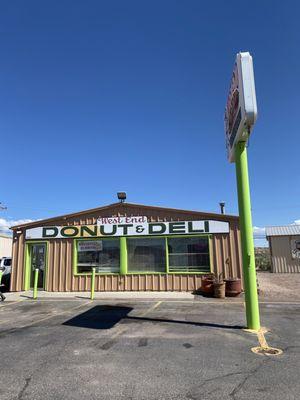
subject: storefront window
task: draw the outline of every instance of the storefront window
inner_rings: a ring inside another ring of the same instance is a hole
[[[148,238],[142,239],[128,238],[127,241],[128,263],[128,272],[166,272],[166,257],[165,238]]]
[[[119,273],[120,267],[120,244],[119,239],[108,239],[104,240],[79,240],[77,243],[77,273],[83,273],[90,272],[94,266],[96,269],[96,273]]]
[[[205,272],[210,270],[209,243],[208,237],[182,237],[178,238],[168,238],[169,267],[169,272]]]

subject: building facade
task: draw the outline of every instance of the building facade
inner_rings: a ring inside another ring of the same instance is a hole
[[[212,273],[216,275],[223,273],[224,277],[241,277],[241,255],[239,219],[235,216],[141,205],[121,202],[80,212],[33,222],[13,227],[13,241],[11,291],[29,290],[33,285],[33,272],[37,267],[40,271],[38,286],[47,291],[90,291],[92,268],[96,271],[95,290],[100,291],[192,291],[201,287],[201,277]]]
[[[286,226],[266,227],[266,234],[269,244],[271,259],[271,272],[278,273],[300,273],[300,225],[290,225]]]
[[[12,253],[12,237],[4,234],[0,234],[0,258],[5,257],[11,257]]]

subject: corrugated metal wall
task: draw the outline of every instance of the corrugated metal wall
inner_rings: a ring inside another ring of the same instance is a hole
[[[300,236],[292,236],[294,237],[286,236],[274,236],[270,237],[269,236],[271,253],[272,265],[272,272],[277,273],[300,273],[300,259],[293,259],[292,257],[290,240],[291,238],[300,240]]]
[[[0,235],[0,258],[5,257],[11,257],[12,253],[12,238],[3,236]]]
[[[154,274],[141,275],[135,274],[126,276],[108,275],[96,275],[96,290],[102,291],[147,290],[193,291],[201,285],[201,275],[169,274],[158,275]],[[49,240],[46,282],[46,291],[83,291],[90,290],[90,276],[73,276],[73,239],[56,239]],[[216,275],[223,271],[225,277],[241,277],[241,267],[240,238],[237,218],[229,220],[230,226],[230,234],[217,234],[212,236],[211,246],[213,266],[213,271]],[[25,256],[24,233],[17,235],[15,231],[13,243],[13,264],[11,286],[11,291],[19,291],[24,289],[24,266]],[[177,211],[167,213],[160,210],[154,214],[152,210],[131,209],[130,212],[122,212],[123,215],[146,215],[150,221],[166,221],[195,220],[199,219],[199,213],[181,214]],[[104,213],[98,212],[94,215],[83,216],[79,218],[58,220],[53,225],[74,225],[95,224],[98,217],[103,216],[122,215],[111,210]]]

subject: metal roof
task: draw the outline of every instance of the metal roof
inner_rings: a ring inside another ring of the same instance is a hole
[[[163,207],[159,206],[151,206],[139,204],[131,203],[123,202],[125,203],[118,202],[104,206],[95,208],[73,213],[62,215],[55,217],[39,220],[34,221],[27,223],[13,226],[9,229],[15,230],[16,229],[33,227],[38,226],[42,226],[43,223],[54,222],[57,220],[62,219],[66,220],[69,218],[78,217],[101,211],[107,210],[108,213],[110,209],[119,210],[122,214],[122,211],[126,210],[139,208],[141,213],[144,210],[161,211],[166,212],[170,212],[174,213],[179,212],[183,214],[193,214],[198,215],[202,218],[217,218],[220,220],[237,220],[240,218],[238,216],[232,215],[215,213],[195,211],[191,210],[184,210],[180,209]]]
[[[272,236],[285,236],[296,235],[300,235],[300,225],[295,225],[297,224],[294,225],[280,226],[266,227],[266,235],[267,237]]]

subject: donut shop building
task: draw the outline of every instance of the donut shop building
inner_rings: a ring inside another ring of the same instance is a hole
[[[34,269],[39,269],[38,287],[42,290],[52,292],[89,291],[91,286],[92,267],[96,270],[95,291],[193,291],[201,287],[201,277],[213,273],[217,275],[222,272],[224,278],[231,277],[241,278],[241,254],[239,220],[238,216],[133,204],[125,202],[119,202],[105,206],[12,227],[13,239],[11,291],[30,290],[33,286]]]

